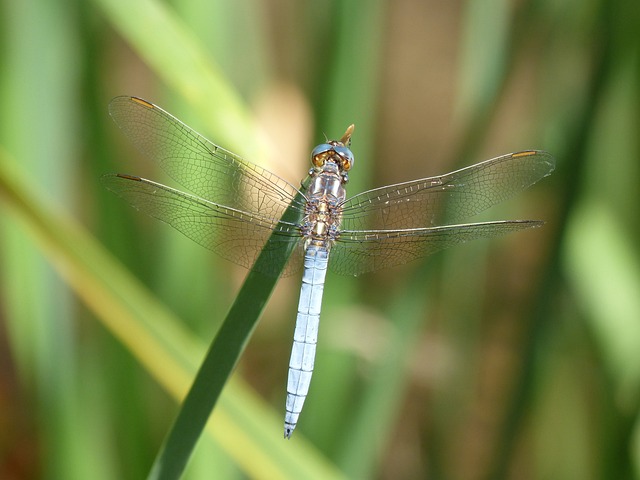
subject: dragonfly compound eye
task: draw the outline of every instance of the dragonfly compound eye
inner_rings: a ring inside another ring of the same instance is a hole
[[[332,145],[324,143],[319,145],[314,148],[311,154],[311,161],[314,166],[319,168],[323,166],[327,159],[331,155],[331,151],[335,148]]]
[[[340,159],[341,163],[341,169],[346,172],[350,170],[353,166],[355,160],[353,154],[349,148],[344,146],[334,146],[333,149],[338,155]]]

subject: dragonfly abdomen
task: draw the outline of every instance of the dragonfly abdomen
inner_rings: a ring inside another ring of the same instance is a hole
[[[289,367],[287,389],[286,412],[284,428],[285,438],[289,438],[296,426],[298,418],[309,390],[314,364],[322,299],[328,261],[329,252],[324,246],[311,244],[306,251],[304,261],[304,270],[292,350]]]

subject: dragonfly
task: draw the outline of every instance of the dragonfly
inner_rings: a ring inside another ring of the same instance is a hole
[[[213,143],[158,106],[138,97],[120,96],[110,101],[109,112],[115,122],[140,151],[152,159],[176,182],[190,191],[184,192],[148,179],[126,174],[107,174],[102,177],[105,186],[142,212],[169,224],[189,238],[224,258],[249,269],[265,247],[274,255],[293,250],[284,272],[272,270],[267,262],[260,262],[261,273],[269,275],[292,274],[304,267],[288,373],[284,437],[290,438],[296,426],[310,387],[314,364],[325,278],[328,269],[342,275],[357,275],[413,261],[453,245],[476,239],[493,237],[540,226],[545,222],[534,220],[507,220],[459,224],[465,217],[472,216],[518,193],[552,173],[556,162],[548,152],[529,150],[504,155],[445,174],[381,187],[347,197],[345,187],[355,162],[350,146],[354,127],[350,126],[339,140],[324,141],[312,150],[307,186],[299,188],[265,169]],[[281,219],[288,208],[295,214]]]

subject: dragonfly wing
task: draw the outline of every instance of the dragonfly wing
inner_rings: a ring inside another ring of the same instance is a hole
[[[384,230],[432,227],[446,223],[457,222],[482,211],[529,187],[552,172],[555,166],[555,161],[551,155],[542,151],[525,151],[505,155],[440,176],[421,179],[370,190],[351,197],[344,203],[341,228],[345,230]]]
[[[540,227],[545,222],[526,220],[516,220],[514,221],[499,221],[402,230],[341,231],[339,239],[333,246],[331,250],[329,267],[333,272],[344,275],[358,275],[409,262],[457,244],[477,239],[494,237],[529,228]]]
[[[106,187],[124,199],[137,209],[172,226],[189,238],[218,254],[222,257],[246,268],[251,268],[273,231],[277,241],[270,243],[270,255],[279,256],[293,242],[299,242],[300,234],[296,223],[288,223],[267,217],[238,210],[223,206],[140,177],[118,174],[103,175],[102,180]],[[290,274],[294,272],[301,262],[290,262],[285,273]],[[263,271],[267,275],[276,275],[281,272]],[[302,248],[298,247],[298,255],[302,253]]]
[[[257,212],[269,218],[280,218],[285,210],[293,201],[299,190],[276,175],[214,144],[159,107],[136,97],[120,96],[110,101],[109,112],[115,122],[132,141],[139,150],[161,166],[171,178],[197,195],[220,205],[247,212]],[[305,204],[298,204],[301,211]]]

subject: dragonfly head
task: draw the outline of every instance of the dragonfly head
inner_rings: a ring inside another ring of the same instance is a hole
[[[337,166],[340,174],[346,174],[353,166],[355,159],[349,147],[351,143],[351,136],[354,129],[354,125],[350,125],[341,139],[338,141],[333,140],[319,145],[314,148],[311,154],[311,159],[312,163],[317,170],[323,169],[327,163],[332,163]]]

